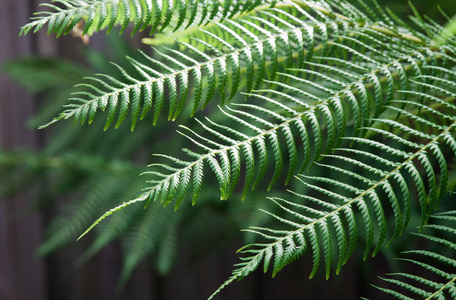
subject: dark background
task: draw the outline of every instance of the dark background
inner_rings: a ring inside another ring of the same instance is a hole
[[[0,202],[0,300],[87,299],[115,299],[114,292],[121,268],[121,255],[118,245],[114,244],[107,247],[81,267],[74,267],[74,261],[88,245],[89,240],[83,240],[44,258],[39,258],[34,254],[42,239],[46,224],[56,214],[57,209],[46,209],[24,215],[23,211],[30,204],[34,191],[25,189],[23,193]],[[364,296],[374,299],[382,298],[365,282],[374,268],[379,275],[388,271],[384,258],[380,255],[361,266],[354,257],[344,269],[341,275],[328,281],[317,279],[311,281],[307,279],[311,262],[307,257],[285,268],[274,280],[258,271],[241,282],[228,287],[215,299],[354,299]],[[195,261],[189,258],[187,249],[180,249],[178,261],[168,276],[158,276],[146,262],[140,265],[133,274],[120,298],[125,299],[206,299],[231,273],[233,264],[237,262],[235,250],[243,244],[235,242],[231,248],[221,252],[210,252]],[[47,36],[44,29],[38,33],[19,37],[19,28],[27,23],[33,12],[38,10],[37,0],[0,0],[0,62],[21,56],[35,54],[61,57],[71,59],[79,59],[79,54],[76,50],[82,41],[69,36],[58,39],[53,36]],[[32,130],[25,125],[37,108],[38,99],[28,94],[18,86],[5,74],[0,74],[0,148],[7,149],[25,146],[34,149],[40,149],[46,139],[46,131]],[[415,3],[420,10],[435,16],[437,1],[422,0]],[[400,13],[408,13],[407,1],[379,1]],[[440,1],[444,9],[456,11],[456,2],[451,1]],[[92,47],[103,47],[103,36],[91,40]]]

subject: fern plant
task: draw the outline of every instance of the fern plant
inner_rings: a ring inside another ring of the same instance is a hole
[[[119,0],[81,1],[59,0],[47,5],[52,10],[40,13],[22,29],[21,34],[39,30],[47,24],[49,33],[60,35],[75,31],[84,36],[119,25],[122,33],[131,25],[131,34],[147,29],[152,37],[143,41],[154,46],[151,55],[141,51],[141,58],[128,57],[130,70],[117,65],[118,74],[101,74],[86,78],[74,91],[64,111],[45,126],[70,118],[81,124],[95,122],[103,117],[105,131],[114,124],[117,129],[129,118],[131,131],[143,120],[151,125],[163,124],[163,114],[169,120],[180,121],[184,115],[193,117],[194,123],[181,125],[178,132],[191,142],[179,155],[159,154],[144,174],[147,186],[138,196],[111,209],[94,222],[81,237],[107,217],[141,206],[148,207],[151,215],[160,215],[157,203],[177,208],[189,202],[197,206],[202,193],[212,185],[207,184],[214,176],[221,200],[226,200],[239,192],[247,203],[251,189],[280,189],[287,184],[293,185],[287,196],[268,198],[276,207],[264,211],[278,222],[269,227],[258,226],[246,230],[258,238],[238,251],[243,255],[232,275],[210,298],[231,282],[241,279],[260,267],[274,275],[285,266],[307,252],[313,259],[312,278],[322,267],[328,278],[334,268],[337,274],[356,248],[363,248],[365,259],[408,233],[411,216],[420,214],[422,228],[432,226],[431,214],[442,207],[446,194],[454,185],[453,165],[455,153],[456,39],[449,34],[442,38],[443,26],[421,14],[412,6],[411,25],[374,1],[355,6],[344,0],[244,1],[127,1]],[[413,292],[420,290],[412,284],[398,284]],[[447,273],[448,287],[451,295],[454,279]],[[426,285],[426,280],[411,274],[410,278]],[[174,224],[165,224],[163,230],[172,230]],[[142,244],[131,243],[131,247],[142,248]],[[451,259],[444,259],[446,263],[453,267]],[[441,292],[429,296],[444,297]],[[441,257],[435,251],[430,256]],[[437,269],[427,268],[438,275]]]

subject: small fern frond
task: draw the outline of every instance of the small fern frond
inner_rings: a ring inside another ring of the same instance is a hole
[[[364,256],[366,259],[374,244],[374,236],[378,237],[372,256],[377,253],[386,240],[388,229],[387,215],[392,214],[394,221],[394,229],[389,244],[403,233],[409,222],[412,210],[411,194],[418,199],[422,213],[422,225],[426,224],[430,215],[436,208],[446,190],[448,179],[448,165],[451,158],[455,153],[456,117],[456,106],[436,97],[426,101],[426,106],[410,100],[422,97],[419,92],[398,92],[405,100],[394,101],[380,117],[373,119],[373,126],[364,128],[371,138],[351,137],[343,138],[351,144],[351,148],[335,148],[336,154],[323,154],[324,162],[316,167],[329,170],[324,177],[299,175],[298,179],[306,186],[306,193],[291,192],[295,200],[291,201],[280,198],[271,198],[282,210],[284,214],[269,214],[282,224],[282,230],[259,227],[251,228],[247,231],[255,233],[267,242],[251,244],[240,249],[239,252],[245,255],[232,276],[213,294],[217,293],[226,285],[249,274],[263,264],[265,273],[271,265],[273,276],[286,265],[307,251],[312,251],[313,265],[310,277],[314,276],[324,262],[326,277],[329,277],[333,261],[336,265],[337,274],[350,256],[357,242],[358,226],[359,222],[364,226],[366,234],[366,248]],[[453,94],[452,98],[447,100],[453,101],[455,88],[450,80],[443,86],[442,76],[418,76],[415,83],[419,87],[427,87],[430,95]],[[397,121],[386,117],[392,112],[399,112],[405,116],[418,105],[424,115],[440,114],[436,109],[425,110],[427,106],[443,106],[448,116],[443,119],[431,117],[425,119],[412,114]],[[431,79],[434,84],[422,83]],[[444,153],[451,153],[449,159]],[[451,72],[453,79],[456,74]]]
[[[456,248],[455,240],[456,216],[455,210],[438,214],[431,216],[434,222],[422,228],[429,233],[417,233],[416,235],[425,240],[433,247],[427,250],[413,250],[404,252],[407,258],[401,258],[400,261],[411,263],[416,266],[415,274],[411,273],[396,273],[388,274],[388,278],[382,278],[385,282],[389,284],[389,288],[375,287],[398,299],[456,299],[456,260],[453,259]]]
[[[32,18],[32,22],[22,27],[20,34],[24,35],[32,31],[37,33],[46,23],[48,27],[47,34],[54,33],[58,36],[67,34],[79,26],[82,35],[90,35],[101,30],[105,30],[109,33],[115,26],[120,26],[120,33],[124,32],[129,25],[133,26],[131,35],[150,27],[150,35],[158,30],[162,31],[168,27],[176,30],[182,27],[197,26],[212,21],[218,21],[226,18],[230,18],[238,14],[249,11],[260,5],[268,5],[263,1],[247,1],[243,0],[225,1],[212,0],[200,1],[183,1],[173,0],[169,1],[157,0],[152,1],[138,0],[87,0],[83,1],[65,0],[53,0],[54,4],[40,4],[51,10],[39,12]]]

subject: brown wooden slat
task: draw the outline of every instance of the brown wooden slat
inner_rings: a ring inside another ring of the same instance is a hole
[[[42,300],[46,299],[44,264],[35,255],[35,250],[39,244],[41,237],[41,217],[35,214],[24,217],[17,217],[17,213],[22,212],[29,205],[32,191],[29,191],[0,203],[0,299],[15,300],[37,299]],[[35,105],[33,97],[29,96],[20,88],[11,82],[5,74],[0,74],[0,147],[9,149],[19,146],[27,146],[32,147],[36,145],[35,134],[26,128],[26,121],[32,114]],[[0,62],[11,58],[31,53],[32,47],[32,36],[18,37],[19,29],[27,20],[29,16],[29,1],[23,0],[1,0],[0,5]]]

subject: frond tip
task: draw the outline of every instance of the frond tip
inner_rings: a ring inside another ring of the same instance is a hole
[[[143,195],[137,198],[121,204],[116,207],[111,209],[104,214],[100,217],[83,233],[79,236],[77,240],[79,240],[92,230],[95,226],[99,224],[101,221],[115,212],[120,210],[130,205],[139,202],[144,201],[148,198],[147,197]]]

